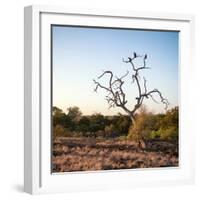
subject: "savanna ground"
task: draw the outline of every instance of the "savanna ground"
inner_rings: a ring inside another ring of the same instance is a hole
[[[61,172],[84,171],[102,170],[125,169],[143,168],[166,167],[174,167],[178,166],[178,144],[173,142],[165,141],[149,140],[145,147],[138,147],[137,143],[133,141],[117,139],[107,139],[83,138],[85,137],[79,138],[58,137],[54,140],[53,145],[52,170],[54,172]]]
[[[82,114],[78,107],[69,108],[67,114],[57,107],[54,107],[53,112],[53,123],[52,172],[92,171],[97,170],[131,169],[138,168],[172,167],[177,167],[179,163],[178,158],[178,107],[175,107],[163,114],[154,114],[149,112],[145,109],[141,109],[137,116],[134,125],[128,116],[120,114],[113,116],[105,116],[99,113],[87,116],[83,115]]]

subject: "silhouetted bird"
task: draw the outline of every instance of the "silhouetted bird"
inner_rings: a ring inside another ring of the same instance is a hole
[[[137,54],[134,52],[133,54],[135,59],[137,56]]]
[[[145,54],[144,59],[147,59],[147,54]]]

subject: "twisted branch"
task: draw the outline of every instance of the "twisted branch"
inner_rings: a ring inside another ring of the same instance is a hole
[[[165,104],[165,109],[167,109],[169,104],[168,100],[163,97],[161,92],[157,89],[155,89],[148,91],[147,86],[147,82],[144,76],[143,79],[143,85],[141,80],[140,79],[139,72],[142,70],[147,69],[151,69],[148,67],[146,67],[147,54],[143,55],[139,55],[134,52],[132,57],[128,57],[127,61],[123,59],[124,64],[125,63],[130,63],[132,67],[132,75],[131,75],[133,84],[135,81],[136,83],[137,88],[138,92],[138,96],[136,98],[136,103],[133,108],[134,109],[130,109],[126,107],[127,102],[125,93],[123,90],[123,86],[124,82],[123,79],[129,74],[128,70],[123,76],[119,77],[115,76],[115,79],[112,71],[105,71],[97,78],[100,79],[106,75],[110,75],[109,77],[109,81],[108,86],[103,85],[97,81],[93,80],[96,86],[94,90],[97,92],[98,88],[101,88],[107,91],[106,99],[109,105],[109,108],[117,106],[117,107],[121,107],[126,113],[128,113],[132,120],[135,118],[135,114],[138,109],[139,109],[143,102],[144,98],[148,98],[150,97],[155,103],[159,102],[154,98],[154,94],[157,94],[160,99],[161,103]],[[142,58],[143,63],[141,67],[136,67],[134,63],[134,60],[138,58]]]
[[[126,74],[125,74],[119,78],[117,77],[113,78],[113,73],[110,71],[105,71],[97,78],[100,79],[105,75],[108,74],[110,75],[109,79],[109,83],[108,86],[105,86],[98,82],[99,81],[93,80],[96,85],[96,86],[94,90],[96,93],[99,87],[107,91],[106,99],[109,105],[109,108],[114,107],[116,106],[121,107],[124,109],[128,109],[126,108],[125,107],[126,102],[127,104],[126,96],[123,90],[123,87],[122,87],[124,83],[123,79],[127,76],[129,72],[127,70]]]

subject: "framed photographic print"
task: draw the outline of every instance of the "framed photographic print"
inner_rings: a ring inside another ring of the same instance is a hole
[[[79,191],[127,187],[132,188],[139,186],[192,183],[194,179],[194,135],[193,126],[189,123],[191,102],[193,63],[193,37],[194,19],[191,15],[146,13],[115,11],[78,10],[57,7],[41,6],[31,6],[25,8],[25,142],[25,168],[24,177],[25,191],[29,193],[41,193]],[[188,77],[192,78],[189,82]]]

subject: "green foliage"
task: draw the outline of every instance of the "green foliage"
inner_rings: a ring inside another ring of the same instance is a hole
[[[64,128],[66,124],[69,123],[69,120],[66,114],[60,109],[56,107],[53,107],[53,111],[52,109],[53,115],[53,126],[60,125],[62,125]]]
[[[64,136],[65,134],[65,129],[62,127],[64,126],[62,126],[58,124],[59,125],[56,125],[53,129],[53,133],[55,137],[60,136]]]
[[[131,122],[130,118],[127,116],[125,116],[119,113],[118,115],[114,117],[114,119],[112,123],[114,127],[113,126],[113,131],[114,131],[120,134],[121,135],[127,135]]]
[[[161,136],[161,134],[163,130],[161,129],[157,130],[158,131],[153,130],[150,134],[150,138],[153,139],[160,138]]]
[[[89,128],[90,124],[90,120],[89,117],[85,116],[84,116],[79,120],[78,127],[78,131],[80,131],[87,132]]]
[[[168,128],[170,126],[176,126],[177,128],[178,124],[178,107],[175,107],[168,111],[167,112],[163,119],[161,123],[161,126],[164,128]]]
[[[145,107],[141,107],[139,113],[135,117],[135,121],[133,126],[129,116],[124,115],[120,114],[113,116],[103,116],[102,114],[98,113],[88,116],[83,116],[79,108],[77,107],[72,107],[68,108],[68,113],[66,114],[60,109],[56,107],[53,107],[53,128],[55,136],[62,136],[69,137],[67,136],[79,137],[83,136],[90,137],[103,137],[109,138],[118,137],[126,139],[130,139],[138,141],[142,139],[154,139],[156,138],[166,140],[178,140],[178,106],[166,112],[166,114],[153,114],[147,111]]]
[[[160,126],[158,130],[155,130],[151,132],[151,138],[160,138],[166,140],[178,140],[178,107],[175,107],[167,112],[165,116],[164,116],[160,122]]]
[[[72,121],[76,123],[77,122],[81,119],[82,114],[80,110],[77,106],[73,106],[75,107],[70,107],[66,110],[68,110],[68,116]]]
[[[146,109],[142,108],[136,118],[134,125],[130,126],[129,130],[128,139],[132,139],[137,141],[143,138],[144,139],[153,139],[158,138],[164,140],[178,140],[178,107],[176,107],[166,112],[165,116],[164,114],[160,114],[154,115],[151,113],[147,113]]]
[[[90,122],[89,131],[92,132],[97,132],[99,130],[104,130],[105,125],[104,116],[99,113],[96,113],[90,116]]]
[[[178,128],[174,126],[168,126],[170,127],[163,129],[165,128],[160,128],[160,129],[156,131],[152,131],[151,133],[151,137],[152,139],[159,138],[165,140],[176,140],[177,142],[178,138]]]
[[[54,137],[70,137],[74,135],[73,132],[72,132],[69,130],[65,128],[61,125],[57,124],[59,125],[54,126],[53,129],[53,133]]]
[[[178,131],[177,127],[171,126],[166,129],[162,131],[161,135],[161,139],[174,140],[178,140]]]
[[[53,116],[57,115],[58,114],[62,114],[63,112],[61,109],[55,106],[53,106],[52,113],[53,111]]]
[[[70,107],[66,110],[68,110],[68,114],[66,116],[66,120],[65,127],[71,131],[78,131],[78,125],[79,121],[81,118],[82,114],[79,108],[75,106],[76,107]]]

